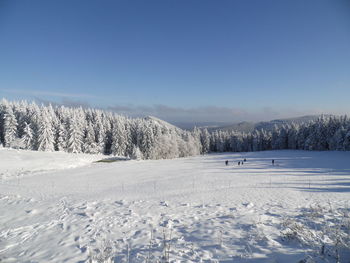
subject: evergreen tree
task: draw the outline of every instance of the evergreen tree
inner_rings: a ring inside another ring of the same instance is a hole
[[[145,159],[149,159],[151,158],[152,148],[154,143],[154,139],[153,130],[149,122],[143,123],[142,130],[139,130],[139,142],[138,144],[141,151]]]
[[[348,129],[347,133],[345,135],[343,144],[343,148],[345,151],[349,151],[350,149],[350,129]]]
[[[345,138],[347,131],[342,125],[335,133],[332,137],[331,143],[330,143],[332,151],[333,150],[345,150],[344,145]]]
[[[288,132],[288,143],[287,148],[290,149],[296,149],[298,148],[297,139],[298,129],[296,125],[294,124],[292,124],[289,129]]]
[[[200,135],[200,141],[201,139],[202,148],[201,146],[202,152],[203,154],[208,153],[210,150],[210,135],[207,129],[206,128],[204,129],[203,130]]]
[[[24,128],[23,135],[21,139],[22,145],[24,149],[32,150],[34,146],[33,143],[33,132],[29,124],[25,122],[24,124]]]
[[[173,134],[167,133],[165,134],[161,134],[156,138],[153,148],[152,146],[152,151],[151,156],[150,154],[151,159],[166,159],[175,158],[180,156],[178,141],[178,138]]]
[[[84,133],[83,146],[82,146],[84,154],[85,153],[95,154],[99,153],[99,148],[96,142],[95,141],[95,133],[94,131],[91,123],[90,122],[84,130]]]
[[[79,123],[76,116],[73,114],[70,119],[69,121],[68,136],[67,148],[68,152],[75,153],[80,153],[82,150],[82,142],[83,138],[82,129],[79,125]]]
[[[7,107],[5,112],[4,115],[4,129],[4,146],[7,147],[11,147],[12,142],[13,142],[16,140],[17,136],[17,128],[18,124],[14,114],[11,107]]]
[[[38,150],[43,151],[54,151],[54,133],[51,120],[52,119],[50,113],[45,109],[43,109],[39,126],[38,137]]]
[[[55,133],[55,141],[54,143],[56,152],[57,151],[65,151],[67,147],[67,132],[64,124],[59,121],[56,126]]]
[[[135,145],[133,145],[133,148],[130,158],[135,160],[139,160],[143,158],[142,154],[139,148]]]
[[[106,133],[106,128],[103,124],[102,117],[103,119],[101,112],[99,111],[97,111],[95,117],[95,123],[94,127],[95,131],[95,142],[96,142],[100,153],[105,153],[105,149]]]
[[[130,156],[132,155],[134,151],[134,147],[136,143],[133,142],[132,129],[133,131],[132,124],[131,125],[130,120],[126,119],[125,126],[125,135],[126,143],[125,141],[126,147],[125,154],[126,156]]]
[[[111,150],[114,155],[121,156],[126,156],[127,142],[125,127],[125,126],[122,122],[122,120],[118,118],[116,120],[113,125],[112,134],[112,145]]]

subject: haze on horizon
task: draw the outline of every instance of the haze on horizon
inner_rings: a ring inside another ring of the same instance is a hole
[[[350,2],[345,0],[275,1],[153,1],[60,1],[52,2],[42,0],[32,1],[2,0],[0,6],[0,98],[15,100],[25,99],[75,106],[79,105],[109,109],[130,116],[152,115],[171,122],[227,122],[268,120],[314,114],[350,114],[350,78]]]

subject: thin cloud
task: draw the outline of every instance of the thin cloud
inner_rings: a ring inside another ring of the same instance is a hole
[[[84,101],[72,100],[68,98],[63,98],[60,102],[56,102],[51,100],[46,100],[41,98],[35,97],[34,99],[37,103],[45,105],[60,106],[62,105],[63,106],[75,108],[79,107],[86,108],[90,108],[92,107],[88,102]]]
[[[52,92],[48,91],[32,90],[11,89],[1,89],[2,92],[16,94],[23,94],[33,96],[48,96],[66,98],[94,98],[96,97],[88,94],[70,93]]]
[[[186,107],[175,107],[159,104],[149,106],[147,105],[136,105],[132,104],[122,105],[118,104],[113,106],[103,107],[96,107],[96,105],[92,105],[83,98],[71,97],[62,97],[59,101],[48,100],[41,97],[34,97],[36,102],[47,105],[49,104],[58,106],[62,105],[70,107],[96,108],[110,111],[130,117],[138,117],[153,116],[175,124],[197,124],[199,125],[203,123],[224,123],[226,124],[246,121],[251,122],[268,121],[276,119],[280,119],[298,117],[308,115],[329,114],[340,115],[349,114],[349,112],[344,110],[319,109],[301,109],[287,108],[281,109],[279,108],[265,107],[257,109],[249,109],[234,107],[206,106],[185,108]]]
[[[170,122],[229,122],[231,123],[245,121],[250,121],[254,122],[261,121],[268,121],[274,119],[286,118],[325,113],[329,113],[327,112],[319,110],[306,110],[284,109],[279,109],[279,110],[267,107],[254,110],[249,110],[241,108],[227,107],[209,106],[186,108],[163,105],[143,106],[135,105],[129,104],[131,105],[117,105],[108,107],[108,110],[121,114],[133,117],[141,117],[151,115]]]

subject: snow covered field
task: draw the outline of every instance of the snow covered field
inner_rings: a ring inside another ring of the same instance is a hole
[[[77,154],[35,152],[0,149],[0,262],[87,262],[91,259],[113,258],[111,262],[155,262],[159,260],[174,262],[295,262],[312,257],[318,262],[335,262],[334,242],[339,239],[332,237],[333,229],[343,231],[349,222],[350,188],[350,152],[269,151],[265,152],[218,154],[171,160],[143,161],[122,161],[111,163],[94,163],[102,156]],[[340,262],[350,262],[349,250],[339,245]],[[244,158],[248,159],[243,165],[236,164]],[[346,236],[339,234],[344,242],[349,242]],[[229,165],[225,166],[224,161],[229,159]],[[270,163],[275,159],[275,167]]]

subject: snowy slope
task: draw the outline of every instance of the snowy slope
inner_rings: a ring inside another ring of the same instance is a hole
[[[43,173],[50,170],[58,170],[74,168],[90,164],[94,161],[100,160],[105,158],[105,156],[98,154],[94,155],[90,154],[71,154],[63,152],[50,152],[50,153],[38,151],[20,150],[5,148],[0,148],[1,163],[0,178],[4,180],[11,178],[16,178],[21,177],[35,173]]]
[[[312,233],[307,227],[316,226],[329,221],[333,224],[338,217],[346,218],[344,211],[337,208],[348,208],[350,200],[350,152],[271,151],[267,152],[220,154],[170,160],[144,161],[126,161],[111,163],[93,163],[97,156],[75,155],[39,152],[0,150],[2,180],[0,186],[0,256],[1,262],[86,262],[101,255],[112,258],[116,262],[153,262],[165,255],[169,257],[169,261],[208,262],[297,262],[311,255],[320,262],[335,262],[333,255],[322,258],[315,255],[320,247],[306,238]],[[284,232],[293,227],[293,222],[305,224],[298,236],[306,235],[303,240],[293,239]],[[29,172],[16,177],[6,175],[19,168]],[[349,255],[346,248],[341,249],[342,260]],[[236,163],[244,158],[248,160],[243,166]],[[224,165],[224,160],[230,160],[229,166]],[[65,169],[74,164],[77,168]],[[275,167],[270,163],[275,159]]]

